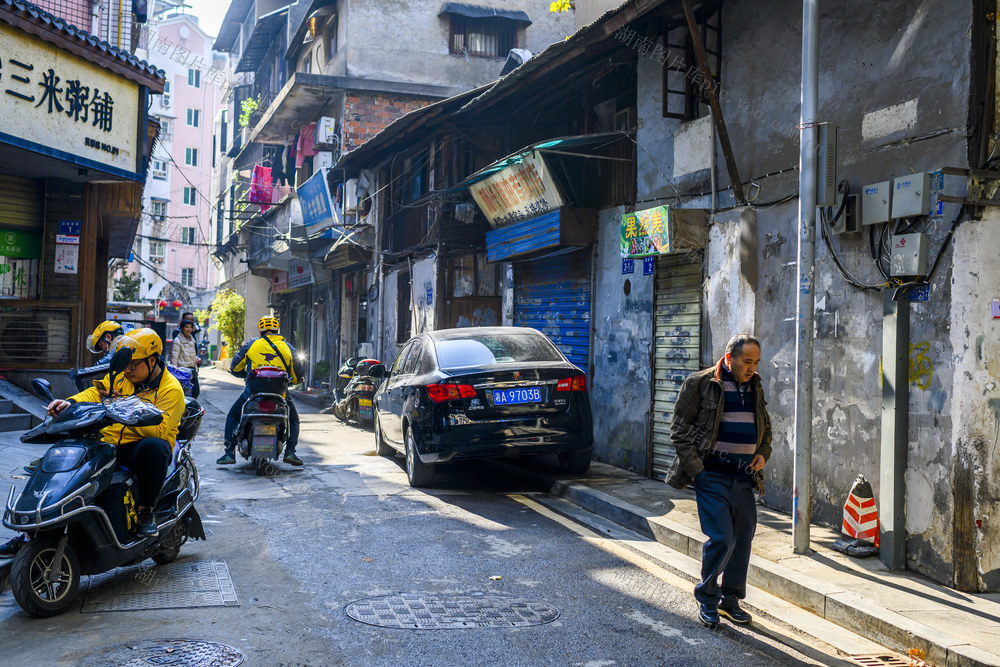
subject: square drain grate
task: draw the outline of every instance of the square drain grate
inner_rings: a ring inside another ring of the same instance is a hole
[[[226,563],[209,561],[173,562],[162,566],[150,566],[142,565],[116,569],[100,575],[91,576],[87,582],[82,612],[89,613],[159,609],[173,609],[224,606],[240,606]]]

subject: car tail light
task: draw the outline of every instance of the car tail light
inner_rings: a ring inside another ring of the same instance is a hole
[[[471,398],[476,396],[476,392],[473,386],[469,385],[455,384],[433,384],[426,387],[428,395],[434,403],[439,403],[466,398]]]
[[[263,399],[258,402],[258,409],[263,412],[271,413],[275,411],[277,407],[276,401],[269,399]]]
[[[586,377],[582,375],[570,378],[566,378],[559,380],[556,387],[557,391],[577,391],[585,393],[588,391],[587,386]]]

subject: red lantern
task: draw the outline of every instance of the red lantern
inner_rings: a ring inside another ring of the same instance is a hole
[[[159,305],[160,309],[165,308],[169,305],[168,304],[165,300],[161,300],[158,305]]]
[[[178,308],[182,307],[183,303],[179,300],[174,300],[171,304],[174,308]]]

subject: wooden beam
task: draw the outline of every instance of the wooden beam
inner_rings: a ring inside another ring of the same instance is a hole
[[[705,89],[712,112],[733,190],[737,203],[741,205],[747,204],[724,118],[713,83],[714,79],[707,58],[698,28],[689,0],[682,0],[683,6],[694,48],[704,80],[707,84]]]

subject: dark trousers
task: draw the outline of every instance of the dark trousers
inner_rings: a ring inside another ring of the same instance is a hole
[[[750,480],[735,480],[726,474],[704,471],[695,478],[694,484],[701,530],[709,537],[703,546],[701,577],[701,582],[695,586],[695,596],[699,602],[717,606],[723,596],[732,596],[742,600],[746,594],[746,583],[752,543],[757,521],[756,505]],[[722,576],[721,588],[718,582],[720,572]]]
[[[198,376],[198,367],[192,369],[192,376],[191,381],[192,383],[191,398],[197,398],[200,394],[200,388]]]
[[[237,440],[236,431],[239,425],[243,407],[251,396],[248,389],[244,389],[244,391],[231,407],[227,416],[224,433],[226,452],[230,454],[234,453]],[[294,454],[296,450],[300,430],[299,417],[294,404],[289,397],[286,401],[289,412],[289,432],[285,450],[287,455]]]
[[[167,441],[160,438],[149,437],[138,441],[119,445],[116,449],[118,465],[127,467],[136,477],[138,496],[137,501],[139,506],[153,508],[165,480],[171,459],[171,447]]]

